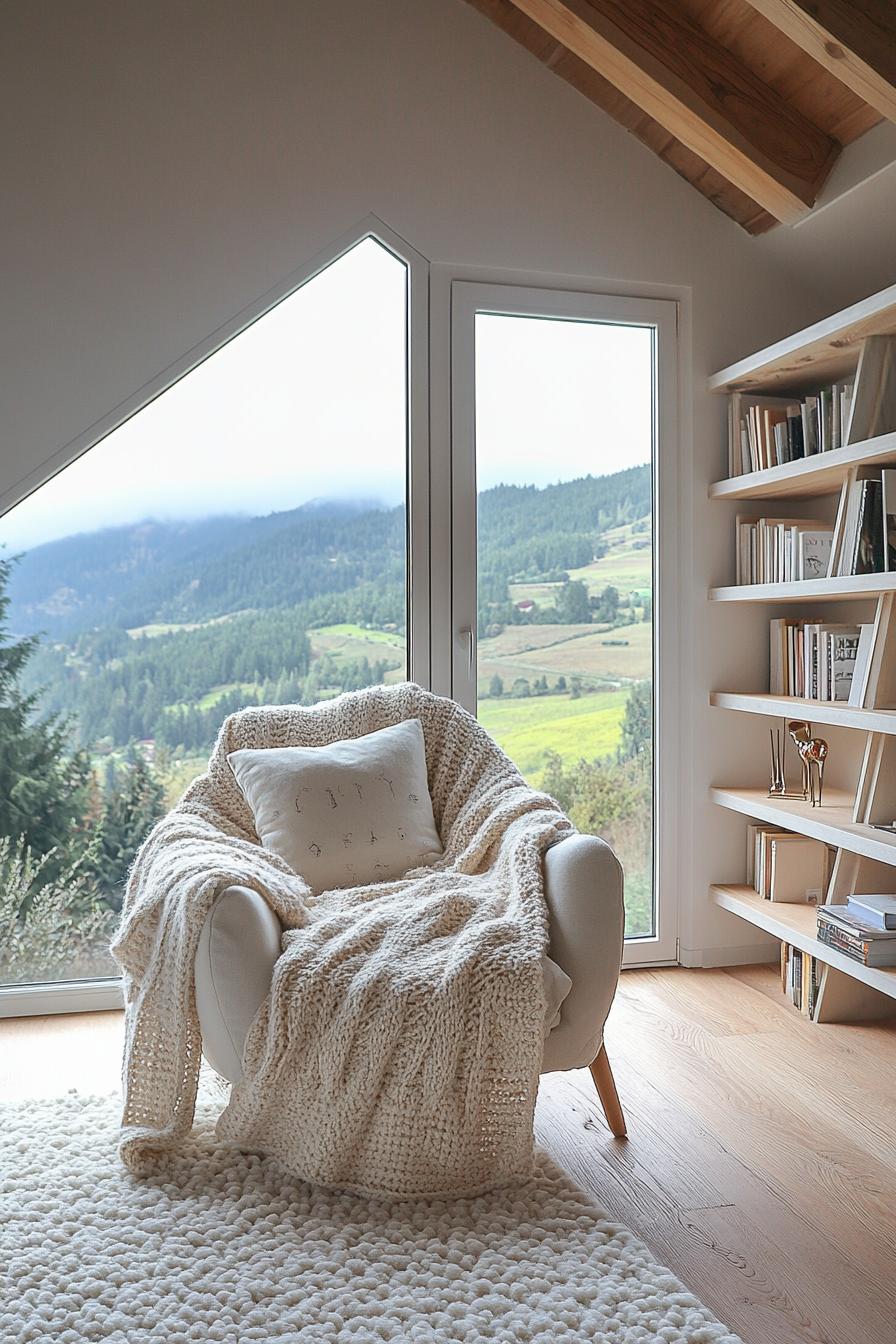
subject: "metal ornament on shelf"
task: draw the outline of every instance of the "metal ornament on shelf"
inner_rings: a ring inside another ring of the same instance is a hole
[[[797,748],[802,765],[804,797],[808,797],[813,807],[822,805],[822,794],[825,764],[829,748],[826,739],[812,736],[811,725],[808,721],[794,720],[787,724],[789,734]]]
[[[771,759],[771,766],[770,785],[768,794],[769,798],[789,799],[806,801],[809,795],[806,789],[799,791],[787,788],[785,763],[786,735],[782,729],[770,729]]]

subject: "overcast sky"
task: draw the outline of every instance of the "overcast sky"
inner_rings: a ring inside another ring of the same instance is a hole
[[[256,323],[0,520],[0,545],[19,550],[75,532],[148,518],[193,518],[215,513],[264,513],[291,508],[316,497],[373,497],[391,506],[403,498],[405,438],[405,268],[373,240],[366,240]],[[650,459],[650,336],[645,329],[479,315],[477,322],[477,448],[479,489],[501,482],[542,485],[587,474],[603,475]]]

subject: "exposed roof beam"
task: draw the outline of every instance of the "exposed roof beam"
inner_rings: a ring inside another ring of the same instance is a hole
[[[815,220],[829,207],[838,203],[854,191],[873,181],[883,173],[896,174],[896,124],[882,120],[859,138],[845,146],[819,196],[813,211],[794,227],[801,227]]]
[[[810,209],[837,155],[838,145],[788,104],[778,94],[666,0],[513,0],[514,6],[609,81],[673,135],[782,222],[795,222]]]
[[[862,99],[891,121],[896,121],[896,6],[892,0],[748,0],[752,7],[765,16],[788,37]]]

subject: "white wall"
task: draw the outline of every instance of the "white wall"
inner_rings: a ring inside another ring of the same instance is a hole
[[[896,279],[896,166],[895,162],[869,180],[824,208],[810,214],[794,228],[775,230],[757,240],[757,256],[774,264],[786,266],[794,276],[813,291],[817,311],[812,313],[812,321],[893,284]],[[844,150],[846,156],[858,145]]]
[[[690,297],[691,327],[683,332],[685,458],[692,473],[682,499],[684,647],[691,652],[680,773],[688,842],[681,944],[709,958],[752,941],[745,925],[707,906],[708,880],[731,875],[730,840],[742,827],[704,802],[708,781],[726,775],[727,733],[754,750],[756,729],[706,708],[707,691],[744,663],[739,616],[709,610],[704,589],[727,576],[732,543],[726,516],[707,507],[705,486],[721,469],[722,404],[704,392],[705,375],[749,349],[794,328],[824,308],[824,285],[786,269],[773,248],[758,246],[615,124],[459,0],[157,0],[129,4],[118,0],[10,0],[0,7],[2,125],[2,241],[0,495],[277,280],[369,212],[378,214],[433,262],[634,282],[648,296],[674,285]],[[747,656],[759,673],[763,653],[750,638]]]

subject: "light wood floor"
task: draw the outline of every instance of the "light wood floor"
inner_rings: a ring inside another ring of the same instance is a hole
[[[543,1079],[536,1130],[541,1144],[581,1184],[592,1190],[611,1217],[629,1225],[747,1344],[896,1344],[896,1023],[822,1027],[810,1024],[786,1003],[770,967],[722,971],[673,970],[625,972],[607,1031],[608,1047],[629,1126],[629,1141],[614,1142],[603,1124],[588,1071]],[[106,1013],[0,1022],[0,1099],[47,1096],[77,1089],[107,1092],[118,1085],[121,1014]]]

